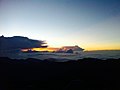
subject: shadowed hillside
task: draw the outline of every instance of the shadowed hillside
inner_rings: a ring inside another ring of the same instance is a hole
[[[1,74],[0,75],[0,90],[87,90],[118,90],[120,89],[119,84],[120,86],[119,80],[120,82],[120,73],[119,75],[120,69],[120,59],[102,60],[89,58],[83,59],[77,61],[59,62],[54,62],[54,60],[50,60],[48,59],[43,61],[35,59],[30,58],[25,60],[22,60],[10,59],[6,57],[1,57],[0,60]]]

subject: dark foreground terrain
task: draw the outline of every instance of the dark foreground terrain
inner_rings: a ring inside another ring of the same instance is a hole
[[[45,60],[43,61],[35,59],[18,60],[14,59],[10,59],[5,57],[1,57],[0,60],[0,90],[120,90],[120,59],[116,59],[102,60],[89,58],[83,59],[77,61],[59,62],[54,62],[54,59]]]

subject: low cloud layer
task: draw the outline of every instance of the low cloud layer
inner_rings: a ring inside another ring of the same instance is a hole
[[[30,39],[29,38],[20,36],[8,37],[1,36],[0,39],[0,50],[14,49],[18,49],[31,48],[45,47],[46,47],[48,46],[44,46],[45,42],[40,40],[36,40]]]

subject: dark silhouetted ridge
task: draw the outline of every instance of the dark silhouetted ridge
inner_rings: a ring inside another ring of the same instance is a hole
[[[120,59],[114,59],[102,60],[93,58],[89,58],[79,59],[78,61],[70,60],[72,61],[62,62],[55,62],[54,59],[41,60],[30,58],[26,59],[22,59],[16,60],[18,59],[12,59],[5,57],[0,57],[0,90],[118,90],[120,89],[119,84],[120,86],[119,80],[120,82]]]

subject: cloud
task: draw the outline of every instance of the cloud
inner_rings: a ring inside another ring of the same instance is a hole
[[[1,36],[0,39],[0,50],[14,49],[18,49],[31,48],[48,47],[43,45],[46,44],[44,41],[38,40],[28,39],[30,38],[20,36],[8,37]]]

